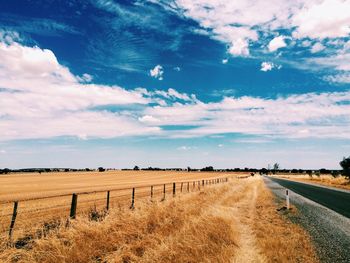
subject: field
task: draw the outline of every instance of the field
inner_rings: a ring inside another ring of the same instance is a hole
[[[309,175],[305,174],[278,174],[274,176],[293,180],[297,181],[313,183],[322,185],[326,186],[330,186],[345,189],[350,190],[350,181],[348,180],[343,176],[339,176],[335,178],[329,174],[322,175],[318,176],[314,175],[311,178]]]
[[[305,231],[285,218],[282,212],[277,212],[277,206],[272,195],[259,176],[243,179],[231,178],[228,183],[215,184],[209,185],[188,193],[179,194],[174,197],[170,196],[164,201],[160,203],[159,198],[153,203],[146,199],[141,199],[132,211],[126,206],[116,206],[100,220],[90,220],[86,217],[81,216],[71,222],[69,227],[61,226],[42,238],[34,238],[27,243],[25,249],[0,245],[0,262],[165,262],[318,262],[311,242]],[[194,174],[170,173],[170,181],[176,180],[173,176],[188,180],[228,174]],[[140,177],[147,177],[147,174],[140,173]],[[165,176],[164,172],[154,176]],[[139,178],[145,184],[149,183],[143,179]],[[132,179],[136,176],[130,174]]]
[[[71,196],[72,193],[78,193],[78,201],[77,214],[84,214],[89,213],[91,209],[98,210],[103,210],[106,206],[106,192],[110,191],[110,207],[121,206],[129,207],[132,193],[131,188],[136,187],[135,194],[135,200],[136,204],[140,199],[150,198],[151,185],[153,188],[153,200],[161,200],[164,196],[164,184],[166,184],[166,196],[172,193],[173,183],[176,183],[177,191],[190,192],[198,190],[198,183],[204,179],[207,181],[215,178],[233,176],[231,173],[180,172],[130,171],[109,171],[107,172],[86,172],[35,174],[13,174],[0,176],[0,183],[1,187],[0,198],[0,233],[4,233],[8,230],[12,215],[13,209],[13,201],[19,200],[18,211],[14,231],[14,238],[26,235],[27,229],[31,229],[35,226],[40,227],[43,223],[52,221],[58,216],[68,218],[70,212]]]

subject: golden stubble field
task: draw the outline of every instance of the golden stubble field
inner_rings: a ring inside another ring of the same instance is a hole
[[[78,193],[78,199],[77,214],[86,214],[92,209],[103,210],[106,206],[106,194],[110,189],[110,208],[121,206],[127,207],[130,206],[131,198],[131,188],[136,187],[135,196],[136,205],[141,200],[146,198],[150,200],[151,187],[153,184],[153,197],[154,201],[161,200],[164,196],[164,184],[166,184],[166,196],[172,196],[172,184],[176,183],[176,191],[190,192],[199,191],[198,182],[206,181],[218,178],[237,176],[233,173],[199,172],[153,171],[108,171],[104,172],[65,172],[41,174],[37,173],[12,174],[0,176],[0,235],[8,232],[13,210],[13,201],[19,200],[18,211],[14,231],[14,238],[25,235],[27,230],[36,227],[40,228],[45,222],[49,222],[54,220],[58,217],[67,218],[69,217],[72,193]]]
[[[234,173],[198,172],[157,171],[120,171],[114,170],[103,172],[67,172],[47,173],[43,174],[35,173],[0,175],[0,183],[1,187],[0,196],[0,202],[27,199],[51,196],[75,193],[129,188],[136,187],[149,186],[153,184],[160,184],[184,181],[189,181],[214,178],[231,176],[235,175]]]

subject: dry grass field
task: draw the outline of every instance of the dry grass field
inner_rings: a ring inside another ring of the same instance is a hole
[[[311,177],[305,174],[279,174],[275,176],[279,177],[294,180],[303,182],[307,182],[314,183],[322,185],[336,187],[344,189],[350,190],[350,181],[348,180],[343,176],[339,176],[335,178],[333,176],[326,174],[328,175],[324,175],[316,176],[314,175]]]
[[[160,171],[108,171],[104,172],[67,172],[47,173],[43,174],[35,173],[0,175],[0,185],[2,186],[0,194],[0,202],[35,198],[52,196],[75,193],[128,188],[146,186],[154,184],[162,184],[166,183],[214,178],[230,176],[235,175],[232,173],[195,172]]]
[[[260,177],[243,179],[231,179],[229,183],[212,185],[198,191],[169,198],[162,202],[151,202],[147,200],[140,201],[133,211],[124,206],[116,207],[101,221],[92,221],[82,216],[72,221],[70,227],[59,227],[43,238],[31,240],[24,249],[18,249],[6,246],[4,242],[0,245],[0,262],[73,262],[185,262],[263,262],[318,262],[309,238],[305,232],[298,226],[288,221],[283,215],[276,211],[276,206],[272,195],[265,185]]]
[[[8,231],[13,209],[13,201],[19,199],[18,212],[14,230],[14,238],[20,237],[26,235],[27,230],[36,227],[40,228],[45,222],[49,222],[54,220],[59,216],[66,218],[69,216],[72,193],[78,193],[78,203],[77,214],[84,214],[89,213],[91,209],[103,210],[106,206],[106,198],[107,190],[110,190],[110,207],[121,206],[130,207],[131,191],[131,187],[136,187],[135,196],[136,203],[141,199],[150,198],[150,186],[154,184],[153,195],[155,200],[159,200],[163,198],[163,184],[166,184],[166,195],[171,195],[173,182],[177,182],[176,189],[180,192],[181,182],[183,182],[183,192],[194,191],[198,190],[198,181],[203,179],[208,180],[221,177],[234,176],[234,174],[226,173],[185,172],[129,171],[110,171],[106,172],[89,172],[34,174],[13,174],[0,176],[0,183],[1,187],[0,196],[0,235]],[[194,180],[197,185],[192,185]]]

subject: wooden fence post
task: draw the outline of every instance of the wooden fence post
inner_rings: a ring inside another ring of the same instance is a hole
[[[134,209],[135,199],[135,188],[133,188],[132,191],[132,197],[130,209]]]
[[[15,223],[17,215],[18,201],[15,201],[14,204],[13,212],[11,221],[10,225],[9,234],[10,241],[12,237],[13,230]]]
[[[110,191],[107,191],[107,195],[106,210],[108,211],[109,210],[110,198]]]
[[[204,188],[205,183],[204,179],[203,181],[202,179],[202,185]]]
[[[193,181],[193,189],[195,189],[195,181]]]
[[[181,194],[183,191],[183,182],[181,182]]]
[[[73,193],[72,195],[72,199],[70,213],[70,217],[71,219],[75,219],[76,217],[77,201],[77,196],[78,198],[77,194]]]
[[[187,192],[189,192],[190,191],[189,182],[187,182]]]
[[[198,181],[198,189],[200,192],[200,181]]]
[[[151,202],[153,199],[153,184],[151,187]]]
[[[175,197],[176,193],[176,183],[173,183],[173,197]]]
[[[166,196],[166,184],[164,184],[163,189],[163,202],[165,200]]]

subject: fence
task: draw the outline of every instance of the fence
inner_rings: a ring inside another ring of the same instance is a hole
[[[174,197],[178,194],[199,191],[204,188],[211,185],[228,182],[229,177],[221,177],[217,178],[210,178],[192,181],[187,181],[132,187],[134,188],[114,189],[100,191],[84,192],[44,197],[40,198],[24,199],[11,202],[6,202],[1,204],[0,224],[0,234],[7,235],[11,241],[15,232],[17,237],[24,236],[27,230],[35,226],[42,227],[58,218],[64,218],[75,219],[77,215],[87,213],[93,209],[94,211],[101,210],[107,213],[112,206],[123,206],[127,205],[133,210],[137,204],[137,201],[148,198],[152,201],[163,201],[170,197]]]

